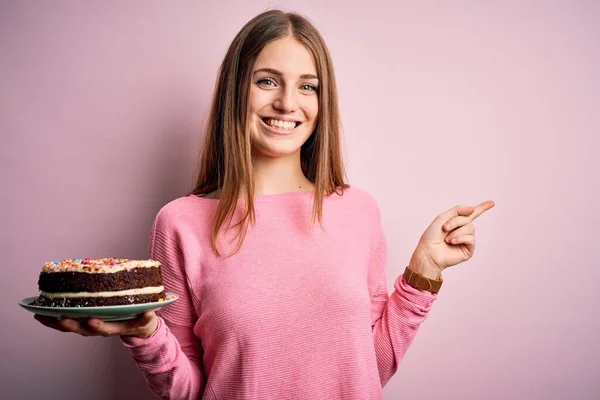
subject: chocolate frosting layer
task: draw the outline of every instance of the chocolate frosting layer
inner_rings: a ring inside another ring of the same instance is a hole
[[[162,277],[160,267],[153,267],[151,268],[138,268],[111,273],[102,274],[102,273],[91,274],[83,272],[41,272],[38,281],[39,290],[45,292],[51,293],[72,292],[89,292],[116,291],[147,287],[151,286],[156,287],[162,285]]]
[[[127,305],[142,303],[155,302],[165,298],[167,294],[163,293],[126,296],[106,297],[95,297],[73,298],[48,298],[44,296],[40,296],[34,303],[34,305],[49,307],[97,307],[104,306]]]

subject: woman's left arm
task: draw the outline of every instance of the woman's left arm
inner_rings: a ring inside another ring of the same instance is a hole
[[[399,276],[394,283],[394,291],[388,296],[385,272],[385,267],[387,260],[387,242],[381,229],[378,243],[370,261],[368,282],[371,301],[372,328],[381,384],[383,388],[397,370],[399,363],[415,337],[420,325],[426,318],[437,295],[425,290],[419,290],[409,285],[403,276]],[[495,205],[493,201],[487,201],[475,207],[457,206],[439,215],[434,220],[421,237],[408,265],[411,270],[431,280],[440,280],[442,271],[448,267],[465,261],[471,258],[475,249],[475,234],[473,220]]]

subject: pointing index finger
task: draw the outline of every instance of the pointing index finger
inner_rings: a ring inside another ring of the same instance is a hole
[[[474,211],[470,216],[472,222],[474,220],[486,211],[494,207],[496,205],[495,204],[492,200],[488,200],[474,207]]]

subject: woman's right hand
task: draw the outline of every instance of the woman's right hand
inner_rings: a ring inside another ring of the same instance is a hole
[[[54,317],[43,316],[38,314],[34,314],[34,318],[42,324],[50,328],[63,332],[70,332],[85,336],[102,336],[106,337],[113,336],[132,336],[140,338],[147,338],[155,332],[158,326],[158,320],[154,311],[148,311],[134,319],[124,321],[112,322],[106,322],[97,318],[91,318],[86,321],[80,321],[69,318],[64,318],[58,319]]]

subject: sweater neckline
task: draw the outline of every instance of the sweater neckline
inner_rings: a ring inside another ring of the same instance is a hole
[[[286,192],[271,194],[263,195],[259,195],[254,197],[254,202],[257,203],[274,201],[306,197],[313,198],[314,194],[314,190],[309,190],[305,191]],[[187,197],[195,198],[200,200],[217,204],[221,199],[214,199],[191,194]],[[349,185],[344,191],[350,189]],[[245,200],[241,199],[237,202],[242,202]],[[329,196],[325,196],[325,200]]]

